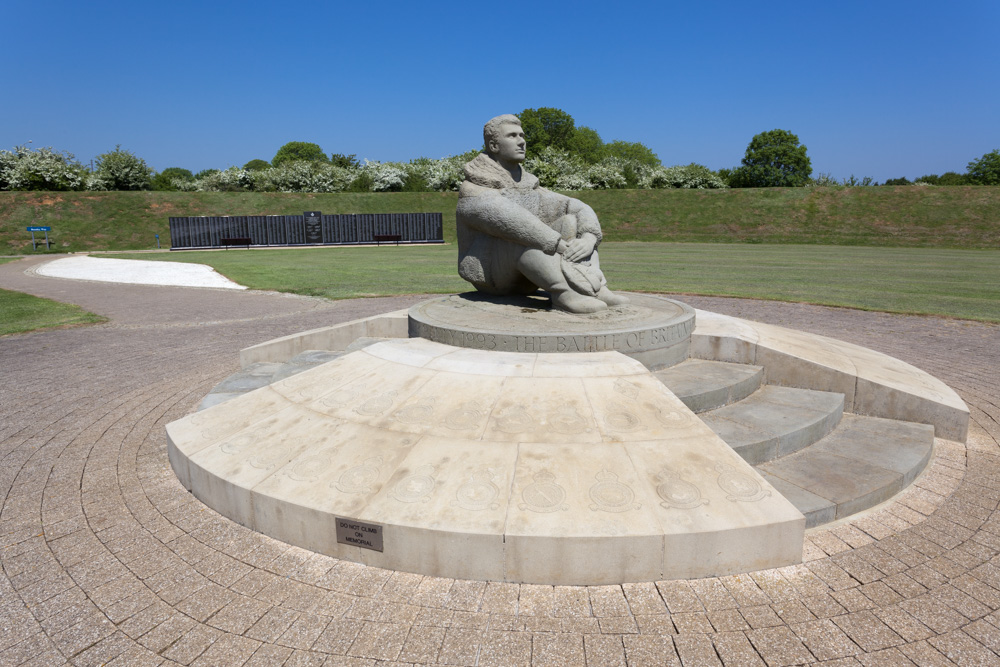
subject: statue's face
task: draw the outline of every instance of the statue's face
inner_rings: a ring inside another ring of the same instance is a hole
[[[522,127],[514,124],[502,124],[499,139],[492,147],[496,158],[503,162],[509,162],[520,163],[524,161],[526,153],[525,151],[526,145],[525,136]]]

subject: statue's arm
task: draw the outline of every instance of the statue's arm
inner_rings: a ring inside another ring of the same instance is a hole
[[[559,234],[526,209],[506,199],[493,190],[466,183],[461,186],[459,200],[457,206],[457,218],[460,223],[485,234],[510,241],[527,247],[540,249],[549,254],[555,253],[561,239]]]
[[[599,244],[603,238],[600,224],[597,215],[590,206],[577,199],[569,198],[569,203],[568,212],[577,216],[578,234],[589,233],[595,237],[595,245]]]
[[[579,237],[585,234],[591,234],[594,238],[594,246],[598,245],[602,239],[602,233],[598,217],[591,207],[580,200],[540,188],[541,196],[557,201],[566,213],[575,215],[577,222],[577,233]]]

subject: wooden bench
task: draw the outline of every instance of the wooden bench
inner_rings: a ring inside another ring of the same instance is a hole
[[[246,246],[247,250],[252,243],[252,239],[248,237],[232,237],[228,238],[221,238],[219,243],[228,250],[228,247],[233,246]]]
[[[398,246],[401,239],[401,234],[377,234],[373,236],[375,241],[376,241],[377,245],[381,245],[381,242],[394,242]]]

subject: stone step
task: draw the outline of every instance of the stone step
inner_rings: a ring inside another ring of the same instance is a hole
[[[697,359],[689,359],[677,365],[654,373],[654,375],[694,412],[699,413],[737,402],[747,397],[760,388],[764,369],[758,366]]]
[[[757,471],[805,515],[807,528],[830,522],[872,507],[888,499],[911,483],[927,464],[933,451],[934,426],[849,414],[845,414],[837,429],[814,444],[788,456],[756,466]]]
[[[844,404],[844,394],[786,387],[766,385],[743,400],[700,414],[702,420],[750,464],[756,465],[788,455],[816,442],[831,432],[840,421]]]

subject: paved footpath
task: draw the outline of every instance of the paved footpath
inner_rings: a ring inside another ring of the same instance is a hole
[[[973,423],[968,446],[940,441],[928,472],[897,499],[853,520],[807,533],[804,564],[740,576],[598,587],[558,587],[451,580],[382,570],[321,556],[254,533],[209,510],[180,487],[167,462],[163,425],[192,411],[209,389],[238,368],[238,349],[273,337],[404,307],[420,296],[335,302],[257,292],[105,284],[40,277],[24,273],[36,259],[0,265],[0,286],[70,302],[111,318],[105,325],[0,337],[0,664],[369,665],[412,664],[489,665],[786,665],[821,662],[833,665],[1000,665],[1000,326],[941,319],[734,299],[682,297],[693,306],[841,338],[899,357],[945,380],[971,405]]]

